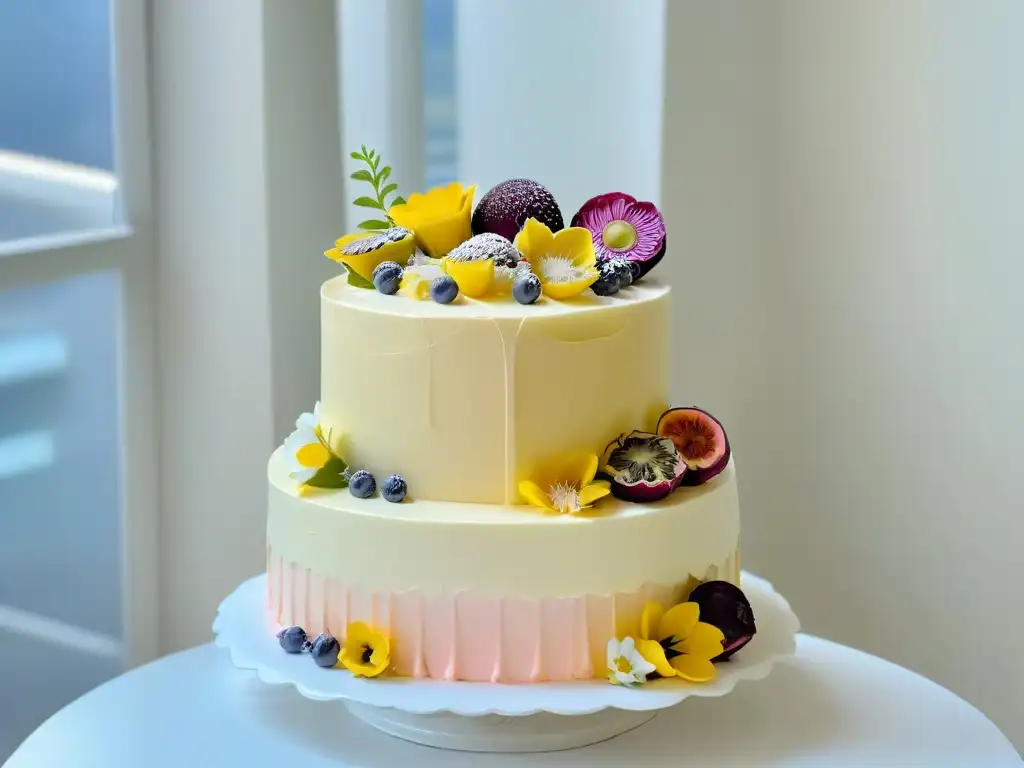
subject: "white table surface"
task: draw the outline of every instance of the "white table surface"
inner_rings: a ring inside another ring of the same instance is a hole
[[[523,755],[486,755],[442,751],[393,739],[354,719],[340,703],[306,701],[292,687],[264,685],[253,673],[235,669],[226,651],[207,646],[180,653],[142,667],[106,683],[60,711],[38,729],[5,764],[5,768],[156,768],[244,766],[397,768],[540,766],[753,766],[1022,766],[1024,762],[996,727],[962,699],[918,675],[864,653],[810,636],[799,636],[797,656],[777,666],[765,681],[742,682],[731,695],[714,699],[691,698],[635,730],[599,745],[558,753]]]

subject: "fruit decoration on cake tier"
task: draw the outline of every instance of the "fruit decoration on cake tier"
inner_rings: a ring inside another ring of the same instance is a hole
[[[365,166],[351,175],[373,191],[354,203],[376,212],[324,253],[348,273],[323,289],[323,397],[271,458],[268,527],[268,602],[284,652],[309,655],[318,666],[368,678],[391,674],[452,680],[532,682],[599,678],[630,687],[657,678],[677,678],[697,684],[714,680],[717,667],[750,642],[756,631],[753,611],[739,584],[737,494],[729,440],[720,421],[703,409],[667,405],[667,288],[647,280],[666,252],[666,225],[657,207],[620,191],[595,195],[566,220],[552,192],[534,180],[514,177],[488,190],[474,207],[475,187],[455,183],[402,198],[378,152],[363,147],[351,157]]]
[[[373,194],[355,198],[355,205],[375,210],[378,216],[361,222],[357,231],[342,236],[324,255],[345,266],[351,285],[390,295],[449,304],[462,298],[479,299],[504,296],[528,306],[544,299],[563,302],[588,292],[598,296],[611,296],[645,277],[662,259],[667,246],[664,219],[656,206],[619,191],[598,195],[583,203],[566,228],[560,207],[551,192],[537,181],[523,178],[508,179],[488,191],[473,209],[475,186],[465,187],[457,182],[406,198],[396,195],[397,184],[389,181],[392,170],[375,151],[364,146],[350,157],[366,166],[352,173],[352,180],[369,183]]]

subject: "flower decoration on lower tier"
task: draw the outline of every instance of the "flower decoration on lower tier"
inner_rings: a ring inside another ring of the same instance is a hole
[[[337,489],[346,487],[348,483],[347,464],[331,446],[331,434],[325,434],[320,421],[320,403],[317,402],[313,412],[300,415],[295,424],[295,430],[285,439],[284,448],[289,466],[289,476],[298,483],[299,494],[305,493],[312,489]]]
[[[666,610],[658,603],[650,603],[643,609],[638,647],[642,655],[655,666],[657,673],[662,677],[678,677],[691,682],[707,682],[714,679],[716,672],[712,660],[722,653],[725,636],[721,630],[711,624],[700,621],[700,606],[694,602],[685,602]]]
[[[610,639],[607,646],[607,652],[608,680],[614,684],[629,686],[641,684],[647,681],[648,676],[656,671],[656,666],[643,656],[637,648],[635,640],[631,637],[626,637],[620,641],[614,638]]]
[[[355,676],[372,678],[380,675],[387,670],[390,660],[390,644],[388,638],[363,622],[354,622],[348,626],[340,658],[340,663]]]
[[[407,201],[392,205],[388,212],[391,219],[398,225],[413,231],[419,247],[432,257],[443,257],[471,236],[470,224],[475,186],[464,187],[457,181],[446,186],[433,188],[424,194],[417,193],[410,195]]]
[[[653,203],[637,201],[633,196],[620,192],[613,192],[594,197],[587,201],[573,217],[571,226],[584,228],[590,233],[599,260],[623,259],[637,264],[640,268],[633,279],[639,279],[649,272],[662,258],[666,249],[666,231],[662,214]]]
[[[713,682],[717,675],[715,664],[726,661],[749,642],[757,632],[749,601],[738,586],[721,579],[701,583],[691,591],[687,600],[666,610],[658,603],[647,603],[640,618],[639,637],[611,638],[607,645],[608,678],[613,684],[634,685],[646,682],[650,677],[677,678],[693,683]]]
[[[577,296],[599,279],[600,274],[596,267],[596,256],[590,232],[580,227],[570,227],[554,233],[545,225],[536,219],[530,217],[516,236],[514,244],[530,263],[532,271],[538,276],[545,295],[556,300],[563,300]]]
[[[533,479],[521,481],[518,487],[520,494],[529,504],[554,514],[575,514],[589,507],[610,493],[609,482],[595,479],[598,467],[597,455],[590,454],[578,454],[552,463],[541,470]]]

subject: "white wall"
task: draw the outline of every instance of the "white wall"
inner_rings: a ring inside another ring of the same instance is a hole
[[[1019,543],[1024,539],[1024,474],[1014,464],[1024,453],[1024,165],[1024,6],[1014,0],[789,1],[772,4],[770,13],[753,3],[669,3],[666,133],[683,139],[666,145],[664,203],[673,234],[676,293],[688,296],[679,356],[702,363],[701,375],[689,380],[680,368],[679,391],[695,399],[718,404],[733,422],[740,463],[746,567],[770,577],[789,595],[808,631],[844,641],[917,670],[969,699],[1024,748],[1024,657],[1019,650],[1024,598],[1018,584]]]
[[[478,198],[498,182],[514,176],[532,177],[549,188],[560,203],[566,223],[589,196],[622,189],[643,200],[658,200],[661,176],[657,150],[661,139],[661,113],[664,0],[630,0],[625,14],[621,0],[456,0],[456,89],[459,177],[463,182],[478,184]],[[522,49],[526,40],[531,51]]]

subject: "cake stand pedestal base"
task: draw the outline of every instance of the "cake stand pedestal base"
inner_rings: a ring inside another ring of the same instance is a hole
[[[588,715],[567,716],[544,712],[523,716],[484,715],[462,716],[447,712],[416,714],[391,708],[382,708],[346,700],[345,705],[356,717],[386,733],[411,742],[444,749],[475,752],[530,753],[558,751],[586,746],[607,740],[640,726],[657,715],[657,711],[632,711],[608,708]]]

